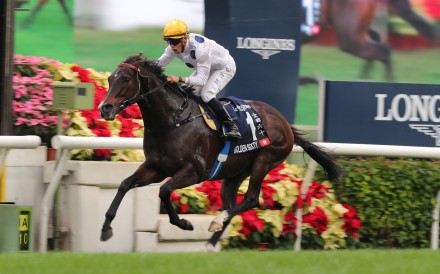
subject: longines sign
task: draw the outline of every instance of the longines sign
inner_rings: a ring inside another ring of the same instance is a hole
[[[292,51],[296,48],[294,39],[279,39],[265,38],[241,37],[237,37],[237,44],[236,49],[248,49],[255,53],[261,55],[262,59],[269,59],[273,55],[279,53],[283,50]]]
[[[420,84],[384,83],[327,81],[323,93],[324,107],[321,113],[323,140],[329,142],[398,145],[433,147],[440,146],[440,85]]]

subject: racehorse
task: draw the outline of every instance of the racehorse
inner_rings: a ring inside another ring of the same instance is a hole
[[[217,132],[208,128],[203,119],[201,112],[190,87],[180,89],[178,85],[167,82],[162,68],[157,65],[156,61],[147,59],[141,53],[129,57],[119,65],[109,78],[109,90],[99,107],[102,117],[106,120],[113,120],[117,114],[128,106],[137,103],[140,109],[144,123],[144,136],[143,147],[146,159],[132,175],[122,181],[114,198],[106,214],[101,233],[101,241],[106,241],[113,236],[111,223],[124,196],[130,189],[144,186],[172,177],[160,186],[159,196],[169,216],[170,223],[184,230],[193,230],[192,224],[188,221],[180,218],[171,204],[170,197],[173,190],[183,188],[207,180],[211,169],[225,141]],[[336,182],[340,176],[341,169],[332,156],[316,145],[303,138],[299,131],[290,126],[282,114],[264,102],[245,101],[259,114],[271,144],[260,149],[236,155],[229,156],[218,174],[213,180],[223,179],[221,197],[224,209],[212,222],[208,230],[214,233],[207,246],[216,244],[225,228],[233,216],[257,206],[262,182],[268,172],[283,162],[290,153],[294,144],[299,145],[313,159],[323,167],[330,180]],[[236,204],[236,195],[241,182],[250,175],[249,187],[241,203]]]
[[[363,79],[369,79],[373,61],[377,60],[384,64],[386,73],[385,77],[387,81],[393,81],[393,73],[391,61],[391,54],[390,47],[384,42],[380,40],[380,35],[370,27],[374,19],[376,10],[380,2],[386,3],[392,10],[418,30],[418,32],[426,38],[432,41],[436,40],[436,31],[434,26],[433,26],[412,10],[409,0],[320,0],[320,24],[323,26],[329,26],[334,30],[339,48],[343,51],[365,60],[366,61],[363,67],[360,77]],[[307,43],[316,38],[303,35],[303,44]]]

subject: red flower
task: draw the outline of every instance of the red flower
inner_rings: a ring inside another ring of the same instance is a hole
[[[440,2],[437,0],[425,0],[424,3],[426,12],[430,15],[433,19],[440,20]]]
[[[282,235],[291,234],[296,235],[297,220],[296,215],[294,211],[289,211],[284,217],[283,231],[281,233]]]
[[[174,192],[172,192],[170,197],[171,201],[178,205],[180,204],[181,197],[177,194]]]
[[[314,211],[304,216],[303,217],[303,222],[309,224],[320,234],[325,231],[327,230],[328,221],[328,217],[324,212],[323,210],[318,207],[316,207]]]
[[[279,172],[285,168],[285,164],[283,163],[277,167],[272,170],[266,175],[265,179],[271,182],[275,182],[283,180],[294,180],[289,175],[285,174],[282,174]]]
[[[240,204],[243,200],[244,199],[244,195],[242,194],[237,194],[236,200],[236,204]]]
[[[239,232],[247,236],[249,236],[252,232],[257,231],[262,231],[264,227],[264,221],[259,218],[256,211],[254,210],[249,210],[241,214],[243,222],[243,224],[242,222],[243,227]]]
[[[209,204],[208,206],[208,210],[211,211],[217,211],[221,209],[222,209],[221,191],[221,187],[222,181],[220,180],[216,180],[214,181],[205,181],[200,184],[200,186],[196,187],[197,191],[205,193],[208,197]]]
[[[120,113],[120,117],[121,116],[125,118],[140,119],[142,118],[140,110],[138,106],[136,105],[132,105],[128,107],[125,110]]]
[[[307,192],[305,199],[300,196],[302,195],[299,195],[297,199],[294,204],[295,204],[297,208],[301,208],[304,206],[304,202],[305,203],[310,206],[312,203],[312,198],[322,199],[326,196],[324,195],[330,191],[322,184],[318,182],[312,182]],[[299,184],[299,189],[301,189],[302,181],[298,181],[294,180]]]
[[[189,204],[184,204],[180,205],[180,213],[182,213],[182,214],[187,212],[189,209]]]
[[[133,122],[134,121],[130,119],[126,119],[120,116],[117,116],[117,118],[121,123],[121,131],[119,132],[119,136],[122,137],[136,137],[133,132],[133,129],[137,129],[141,127],[142,126],[137,123]]]
[[[108,149],[95,149],[94,151],[96,156],[100,158],[102,158],[106,159],[110,156],[110,152],[112,152]]]
[[[266,180],[264,180],[262,186],[262,190],[263,196],[262,194],[263,200],[263,204],[260,205],[260,208],[265,209],[273,209],[275,204],[274,200],[273,199],[273,194],[275,191],[269,184],[270,182]]]
[[[344,223],[343,228],[345,232],[348,236],[355,237],[355,238],[359,237],[359,231],[362,225],[359,217],[356,212],[356,209],[347,204],[343,203],[342,204],[345,208],[349,210],[349,211],[344,214],[343,218],[345,221],[345,225]]]
[[[320,199],[324,198],[326,193],[330,192],[329,191],[324,185],[318,182],[312,182],[310,187],[309,190],[310,196],[315,198]]]

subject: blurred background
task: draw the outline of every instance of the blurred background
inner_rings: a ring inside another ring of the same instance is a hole
[[[163,26],[171,19],[178,18],[186,21],[192,32],[204,33],[204,0],[175,0],[159,1],[149,0],[145,1],[127,0],[123,1],[111,0],[30,0],[20,6],[32,10],[16,12],[15,53],[33,56],[43,56],[67,63],[75,63],[86,68],[93,68],[98,71],[107,72],[113,71],[116,65],[128,56],[142,51],[148,58],[158,58],[166,45],[161,38]],[[423,37],[407,23],[393,13],[393,10],[381,3],[372,26],[386,39],[392,50],[392,59],[396,82],[440,84],[440,51],[438,39],[431,41]],[[331,80],[341,80],[354,81],[359,80],[359,73],[363,64],[363,60],[343,52],[338,47],[334,32],[331,27],[321,26],[320,33],[313,42],[301,47],[300,76],[311,76]],[[318,121],[318,87],[314,85],[301,85],[298,90],[295,119],[296,125],[316,125]],[[410,0],[414,10],[436,28],[437,32],[440,28],[440,0]],[[185,75],[190,73],[189,69],[183,64],[175,60],[165,71],[169,74]],[[375,62],[370,80],[381,82],[385,81],[383,65]]]

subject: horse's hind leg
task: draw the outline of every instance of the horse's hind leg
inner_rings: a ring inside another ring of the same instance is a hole
[[[158,182],[164,179],[165,177],[160,175],[154,170],[147,167],[144,163],[136,170],[134,174],[123,180],[118,189],[117,193],[114,198],[110,206],[105,215],[105,220],[102,228],[100,240],[102,241],[106,241],[111,238],[113,234],[111,224],[115,216],[119,206],[123,199],[125,195],[129,190],[133,188],[147,185],[154,182]]]
[[[221,193],[221,197],[224,211],[236,205],[236,200],[238,189],[242,182],[249,174],[247,171],[235,177],[223,180]],[[206,246],[209,251],[213,250],[221,236],[226,229],[229,224],[231,219],[227,219],[223,224],[222,228],[214,233],[208,242]]]
[[[249,186],[247,192],[245,193],[243,201],[240,204],[233,206],[227,210],[225,210],[218,216],[214,220],[211,224],[209,230],[210,232],[216,231],[222,229],[223,223],[229,220],[234,216],[241,213],[253,208],[257,206],[259,201],[259,195],[263,179],[269,171],[281,163],[283,161],[276,162],[276,163],[265,160],[262,160],[260,155],[260,161],[256,160],[252,168],[249,182]]]

